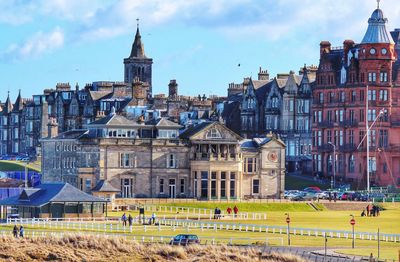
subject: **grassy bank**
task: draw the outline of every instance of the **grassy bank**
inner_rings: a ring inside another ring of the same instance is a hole
[[[0,160],[0,171],[24,171],[25,169],[25,163],[20,161],[16,161]],[[32,163],[28,165],[28,170],[30,171],[41,172],[40,169],[40,163]]]
[[[4,237],[0,238],[0,257],[5,260],[10,261],[55,261],[146,261],[220,261],[224,262],[239,261],[258,261],[258,250],[254,249],[245,249],[223,246],[204,246],[194,245],[186,247],[173,246],[158,244],[141,244],[121,238],[114,238],[76,235],[69,235],[62,237],[54,237],[22,239],[17,239],[9,237]],[[300,258],[290,255],[272,253],[265,256],[263,261],[300,262],[305,261]]]

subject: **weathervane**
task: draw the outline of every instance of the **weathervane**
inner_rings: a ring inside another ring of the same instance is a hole
[[[139,18],[136,19],[137,23],[137,28],[139,28]]]
[[[380,1],[382,0],[377,0],[377,7],[379,10],[380,6]]]

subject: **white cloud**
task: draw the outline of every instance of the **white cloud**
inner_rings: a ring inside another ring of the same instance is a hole
[[[39,32],[35,33],[33,36],[18,44],[11,44],[0,56],[1,60],[6,61],[13,61],[13,62],[27,59],[28,58],[37,57],[45,53],[49,53],[56,49],[61,48],[64,44],[64,33],[60,28],[56,28],[52,31],[47,33]]]

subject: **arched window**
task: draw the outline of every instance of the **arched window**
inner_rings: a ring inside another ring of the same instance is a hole
[[[215,128],[213,128],[209,130],[206,136],[208,138],[222,138],[221,133]]]
[[[348,166],[348,172],[351,173],[355,172],[355,159],[354,155],[350,155],[349,157]]]

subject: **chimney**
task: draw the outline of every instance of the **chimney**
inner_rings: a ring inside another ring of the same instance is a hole
[[[322,41],[320,44],[320,56],[322,56],[322,54],[327,53],[329,53],[331,49],[331,43],[328,41]]]
[[[260,68],[259,66],[258,80],[269,80],[269,75],[268,70],[262,70],[261,66]]]
[[[58,134],[58,126],[57,122],[55,118],[49,118],[48,129],[48,138],[53,138],[57,136]]]
[[[169,98],[176,98],[178,95],[178,85],[175,79],[171,80],[170,81],[170,82],[168,86],[169,88]]]

